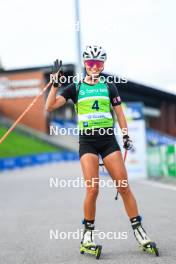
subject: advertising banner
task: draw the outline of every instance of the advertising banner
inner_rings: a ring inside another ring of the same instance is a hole
[[[129,179],[138,178],[146,178],[147,176],[146,163],[146,135],[145,122],[143,112],[143,104],[141,103],[124,103],[122,106],[127,120],[128,126],[129,134],[133,142],[133,149],[129,151],[128,152],[126,162],[127,169],[128,171]],[[122,138],[122,136],[121,135],[117,135],[117,139],[120,144],[121,148],[121,149],[124,153]],[[117,131],[121,131],[119,127],[116,122]]]

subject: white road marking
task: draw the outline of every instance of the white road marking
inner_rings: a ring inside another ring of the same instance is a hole
[[[140,181],[140,183],[154,187],[164,189],[173,190],[171,191],[176,191],[176,186],[170,185],[166,183],[159,183],[154,181],[148,180],[148,181],[146,180],[142,180],[144,181]]]

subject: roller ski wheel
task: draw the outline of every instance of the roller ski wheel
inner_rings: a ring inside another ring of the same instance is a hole
[[[93,245],[86,245],[88,246],[81,245],[80,248],[80,253],[82,254],[86,253],[92,255],[93,255],[97,258],[95,259],[99,259],[101,255],[102,247],[101,245],[93,246],[95,245],[91,246]]]
[[[96,259],[99,259],[101,255],[102,250],[102,246],[100,245],[98,245],[96,251]]]
[[[151,242],[147,243],[148,244],[141,246],[143,245],[140,246],[142,250],[143,251],[156,256],[158,257],[159,256],[159,252],[157,246],[156,248],[156,243],[152,242]]]

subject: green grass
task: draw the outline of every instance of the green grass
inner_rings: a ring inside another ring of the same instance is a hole
[[[15,131],[12,131],[11,133],[0,146],[0,158],[5,157],[12,157],[39,153],[50,152],[54,152],[62,150],[58,148],[44,142],[35,138],[31,137]],[[0,125],[0,138],[2,137],[7,130],[8,129]]]

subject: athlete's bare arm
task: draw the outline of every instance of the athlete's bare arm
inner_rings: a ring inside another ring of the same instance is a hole
[[[56,96],[57,94],[57,90],[58,92],[57,88],[56,88],[53,86],[52,86],[46,102],[46,106],[45,107],[48,112],[52,112],[53,110],[62,106],[66,103],[66,99],[62,96],[60,95]]]
[[[128,129],[126,120],[125,115],[124,116],[123,110],[121,105],[117,105],[119,106],[115,106],[113,107],[117,117],[117,120],[121,129],[123,134],[126,133],[124,134],[128,134]]]

